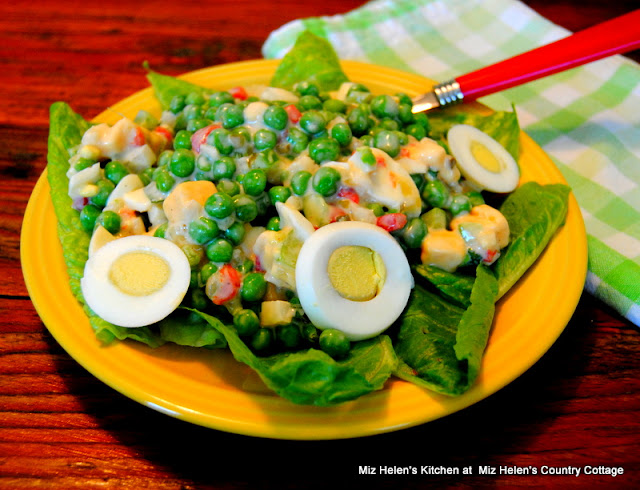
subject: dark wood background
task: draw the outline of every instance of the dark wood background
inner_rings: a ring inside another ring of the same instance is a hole
[[[640,483],[640,331],[599,301],[585,294],[564,333],[547,354],[528,372],[495,395],[463,411],[423,426],[384,435],[344,441],[300,442],[266,440],[234,435],[190,425],[140,406],[93,378],[61,349],[48,333],[29,300],[20,268],[19,241],[22,218],[30,193],[46,163],[49,104],[57,100],[69,101],[84,116],[91,119],[109,105],[147,86],[141,62],[146,59],[158,71],[176,75],[206,66],[261,57],[260,49],[270,31],[295,18],[343,13],[364,3],[357,0],[192,2],[144,1],[60,2],[35,0],[4,2],[0,5],[0,326],[0,488],[157,488],[164,489],[307,488],[337,486],[418,488],[422,486],[583,486],[587,488],[637,488]],[[357,477],[357,465],[385,465],[508,466],[619,466],[625,469],[623,476],[559,477],[501,475],[461,477]],[[574,31],[639,7],[636,1],[534,0],[524,2],[552,21]]]

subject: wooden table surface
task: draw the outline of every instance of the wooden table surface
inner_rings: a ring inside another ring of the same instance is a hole
[[[585,294],[564,333],[546,355],[523,376],[493,396],[461,412],[421,426],[383,435],[343,441],[301,442],[251,438],[190,425],[139,405],[93,378],[56,343],[39,318],[27,294],[20,265],[20,228],[29,196],[46,163],[49,104],[60,99],[69,102],[88,119],[115,102],[147,86],[142,61],[167,74],[178,74],[212,65],[261,57],[260,49],[270,31],[295,18],[342,13],[365,3],[357,0],[192,2],[95,2],[17,1],[0,3],[0,267],[0,488],[159,488],[163,489],[240,488],[309,488],[344,482],[360,487],[483,486],[584,486],[588,488],[640,488],[640,331],[601,302]],[[516,475],[430,476],[417,478],[358,476],[358,465],[514,466],[600,466],[624,468],[621,476],[520,476]],[[534,1],[525,2],[549,19],[573,31],[637,8],[636,1]],[[629,55],[638,61],[638,51]]]

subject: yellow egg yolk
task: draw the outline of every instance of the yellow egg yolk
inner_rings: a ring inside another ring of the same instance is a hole
[[[385,280],[386,272],[383,261],[375,251],[363,246],[344,246],[334,250],[329,259],[327,270],[331,284],[336,291],[344,298],[354,301],[368,301],[374,298],[382,288]]]
[[[471,152],[475,160],[483,167],[487,170],[496,173],[501,172],[503,168],[500,162],[495,156],[486,146],[481,143],[476,141],[472,141],[470,146]]]
[[[144,251],[136,251],[124,254],[117,258],[112,265],[109,271],[109,278],[114,285],[123,292],[132,296],[147,296],[161,289],[168,282],[170,275],[170,268],[166,261],[161,257],[153,253]]]

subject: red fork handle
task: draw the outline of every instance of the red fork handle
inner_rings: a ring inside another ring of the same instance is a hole
[[[630,51],[640,48],[640,9],[583,30],[567,37],[481,69],[456,78],[465,101],[471,100],[503,90],[612,55]]]

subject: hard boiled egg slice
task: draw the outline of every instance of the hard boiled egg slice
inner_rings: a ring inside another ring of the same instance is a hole
[[[488,191],[499,193],[507,193],[512,191],[517,187],[520,176],[519,168],[516,162],[509,152],[499,143],[487,134],[472,126],[461,124],[450,127],[447,136],[447,141],[451,152],[456,160],[461,172],[467,180]]]
[[[400,316],[406,305],[414,282],[406,256],[397,242],[389,233],[373,224],[353,221],[344,221],[323,226],[312,234],[304,243],[300,251],[296,265],[296,281],[298,294],[302,308],[312,323],[320,329],[334,328],[343,331],[350,340],[360,340],[373,337],[384,331]]]
[[[93,253],[86,263],[81,285],[83,295],[87,304],[95,313],[108,322],[124,327],[140,327],[154,323],[164,318],[178,307],[188,289],[190,281],[190,268],[188,260],[180,248],[171,241],[156,237],[144,235],[133,235],[108,242]]]

